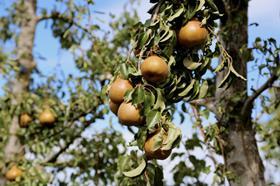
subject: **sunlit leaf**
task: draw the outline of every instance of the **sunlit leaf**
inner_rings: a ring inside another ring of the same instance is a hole
[[[137,168],[136,168],[132,170],[123,172],[124,175],[128,177],[134,177],[138,176],[142,173],[146,166],[146,162],[147,161],[143,160],[142,161]]]

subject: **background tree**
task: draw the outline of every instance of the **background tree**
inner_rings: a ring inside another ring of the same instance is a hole
[[[230,1],[204,1],[190,2],[153,0],[154,6],[149,12],[153,15],[145,24],[139,23],[135,26],[139,19],[134,10],[125,11],[118,20],[112,16],[110,27],[113,33],[100,34],[101,28],[91,19],[99,13],[93,11],[94,3],[90,1],[55,0],[51,9],[39,7],[36,0],[6,2],[7,7],[0,20],[0,39],[4,46],[0,54],[0,72],[6,83],[5,94],[0,100],[1,147],[0,166],[2,171],[1,184],[56,184],[85,184],[106,185],[114,183],[121,185],[163,185],[162,169],[155,160],[143,163],[143,154],[132,151],[128,156],[126,144],[120,133],[111,126],[107,130],[100,132],[92,132],[92,127],[97,119],[103,119],[108,112],[106,92],[109,78],[120,73],[127,76],[131,81],[137,81],[141,76],[133,66],[153,53],[168,59],[172,74],[166,85],[158,87],[167,97],[162,97],[157,90],[155,95],[157,110],[150,109],[151,105],[143,103],[149,116],[145,127],[136,130],[132,127],[128,127],[129,131],[134,134],[138,147],[142,148],[148,132],[160,122],[159,116],[168,112],[171,119],[176,113],[182,116],[182,124],[188,114],[195,119],[193,125],[201,133],[194,133],[192,138],[182,142],[180,146],[184,150],[172,152],[171,159],[174,163],[173,175],[175,184],[204,184],[201,175],[209,173],[211,169],[209,162],[213,160],[216,178],[212,181],[221,184],[227,180],[232,185],[264,185],[264,169],[255,138],[256,131],[264,142],[263,148],[266,159],[279,161],[279,119],[277,114],[279,110],[277,80],[279,76],[279,46],[274,39],[263,41],[258,37],[253,47],[248,48],[248,1],[242,0],[234,3]],[[37,26],[45,22],[49,24],[55,38],[59,39],[62,48],[72,51],[80,76],[61,77],[57,72],[46,77],[36,67],[36,58],[33,51]],[[212,41],[217,42],[215,49],[211,48],[211,39],[202,50],[204,55],[200,55],[199,50],[183,49],[177,46],[175,31],[196,16],[208,27]],[[249,93],[247,82],[239,78],[247,76],[247,62],[253,63],[255,51],[260,52],[267,60],[259,65],[256,61],[255,65],[267,81],[257,89]],[[149,98],[139,87],[125,98],[141,105],[144,98]],[[14,164],[24,172],[14,181],[7,181],[5,175]],[[255,100],[260,98],[262,108],[258,117],[252,118],[251,114],[255,104]],[[55,119],[55,123],[39,121],[41,115],[47,109]],[[209,161],[197,158],[193,149],[208,150]],[[216,116],[216,123],[205,126],[203,122],[208,119],[209,113]],[[259,122],[263,115],[272,115],[271,119],[265,126]],[[220,56],[220,65],[215,65],[216,56]],[[215,20],[219,20],[219,29],[215,29]],[[220,156],[224,157],[224,164],[216,159]],[[25,117],[25,122],[21,122],[25,113],[32,119]],[[188,80],[186,73],[192,77],[193,81]],[[268,88],[271,94],[264,93]]]
[[[113,72],[113,67],[118,64],[118,58],[122,58],[129,39],[126,33],[120,33],[123,28],[135,24],[137,20],[134,15],[129,16],[128,12],[124,13],[125,19],[116,20],[111,26],[117,36],[109,39],[106,33],[99,37],[94,36],[94,32],[100,30],[99,26],[92,23],[93,1],[52,1],[52,8],[46,7],[39,7],[36,0],[21,1],[6,2],[1,19],[1,41],[5,46],[1,52],[1,75],[6,83],[5,93],[1,98],[1,178],[1,184],[25,184],[68,183],[70,179],[72,183],[92,181],[97,185],[101,182],[106,185],[113,180],[117,157],[126,151],[125,142],[120,133],[109,127],[105,131],[95,134],[91,133],[84,136],[88,128],[98,119],[102,119],[109,110],[103,106],[106,101],[100,88]],[[35,35],[39,34],[36,28],[43,23],[49,24],[55,38],[59,39],[62,49],[72,50],[76,58],[77,65],[83,71],[91,71],[90,67],[83,66],[82,61],[94,60],[97,67],[90,73],[84,74],[80,77],[75,78],[71,75],[63,78],[58,71],[46,76],[36,67],[36,58],[33,51]],[[5,173],[14,165],[20,168],[24,174],[14,182],[6,182]],[[94,43],[94,47],[85,48],[81,47],[81,42]],[[70,178],[61,176],[58,180],[57,175],[64,172],[68,175],[72,171]],[[41,116],[47,110],[48,114]],[[115,44],[110,46],[111,41]],[[104,61],[107,67],[104,68]]]

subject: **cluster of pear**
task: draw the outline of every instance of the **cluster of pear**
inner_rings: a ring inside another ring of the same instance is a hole
[[[109,104],[111,111],[117,115],[119,120],[121,124],[129,126],[141,126],[145,124],[145,117],[143,116],[140,108],[130,102],[124,102],[124,96],[126,92],[134,88],[133,84],[128,80],[117,77],[115,81],[111,85],[109,92]],[[168,66],[164,60],[158,56],[152,55],[144,60],[144,61],[141,65],[141,73],[143,77],[147,82],[155,84],[165,81],[169,74]],[[164,159],[168,157],[171,151],[169,152],[163,152],[162,153],[160,149],[154,153],[151,149],[154,142],[154,138],[158,134],[155,134],[148,139],[145,143],[144,148],[147,158],[150,159],[154,158],[159,159]]]
[[[131,126],[140,126],[145,124],[145,116],[143,116],[140,108],[134,105],[130,102],[124,102],[124,96],[126,92],[134,88],[134,86],[130,80],[124,79],[118,76],[111,85],[109,89],[109,104],[111,111],[117,115],[119,120],[121,124]],[[141,75],[145,81],[155,86],[161,83],[165,82],[169,75],[170,70],[164,58],[153,54],[145,59],[140,66]],[[187,48],[191,48],[199,46],[205,43],[207,39],[209,34],[207,29],[203,27],[201,22],[196,19],[191,20],[185,25],[178,30],[177,34],[178,44],[182,47]],[[160,148],[154,152],[152,149],[156,142],[157,135],[161,135],[164,139],[162,141],[163,145],[167,135],[166,133],[157,132],[148,137],[144,145],[145,153],[148,159],[166,159],[170,154],[172,150],[163,150]],[[138,51],[134,51],[137,53]]]
[[[48,108],[46,108],[39,114],[38,119],[39,121],[42,126],[49,126],[47,127],[53,126],[56,120],[56,118],[53,112]],[[19,126],[22,128],[27,128],[33,120],[33,119],[30,114],[26,113],[22,113],[19,117]]]
[[[130,103],[124,102],[124,96],[126,92],[134,88],[133,83],[128,80],[124,79],[118,76],[115,81],[111,85],[109,92],[109,99],[110,97],[109,103],[111,111],[117,115],[121,124],[132,126],[142,125],[144,123],[144,119],[141,115],[140,109]],[[161,82],[165,80],[168,76],[169,70],[168,72],[168,67],[164,60],[157,56],[149,56],[141,65],[141,71],[142,75],[146,81],[154,83]]]

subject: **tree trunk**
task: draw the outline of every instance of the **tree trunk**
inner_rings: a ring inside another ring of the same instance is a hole
[[[255,137],[255,132],[251,118],[252,108],[248,109],[246,116],[242,116],[241,111],[245,100],[247,96],[247,82],[237,78],[235,78],[227,89],[219,88],[217,86],[216,96],[216,102],[220,112],[217,117],[219,127],[226,130],[221,132],[221,141],[223,148],[222,150],[224,158],[226,170],[229,172],[228,178],[230,185],[237,186],[258,186],[265,185],[264,174],[264,168],[258,150]],[[248,0],[238,0],[234,1],[230,0],[224,0],[224,11],[225,17],[221,22],[221,30],[220,38],[225,48],[233,59],[233,65],[236,71],[243,76],[246,77],[247,73],[247,62],[242,55],[240,51],[241,47],[247,49],[248,41]],[[225,76],[227,69],[224,70],[217,75],[217,85],[218,85]]]
[[[27,91],[29,86],[30,80],[30,76],[32,72],[36,65],[33,59],[33,51],[35,32],[36,27],[37,23],[36,12],[36,0],[24,0],[25,11],[22,15],[22,20],[20,24],[20,33],[18,39],[17,46],[16,51],[17,49],[17,60],[20,70],[18,74],[16,75],[15,79],[11,80],[10,85],[10,93],[12,96],[12,104],[15,105],[22,101],[22,94]],[[14,115],[12,119],[11,124],[9,128],[10,135],[7,141],[4,151],[4,155],[5,163],[9,163],[16,160],[18,156],[23,154],[23,147],[18,138],[16,132],[19,128],[19,123],[18,116]],[[0,179],[0,185],[5,185],[3,179]]]

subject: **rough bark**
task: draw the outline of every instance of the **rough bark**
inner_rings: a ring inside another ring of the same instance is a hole
[[[30,76],[35,66],[35,63],[33,59],[33,51],[35,32],[36,27],[37,23],[36,16],[36,0],[24,0],[25,11],[22,16],[22,20],[20,26],[20,31],[19,35],[16,49],[17,53],[17,61],[20,68],[19,72],[14,79],[10,81],[10,92],[12,96],[12,104],[16,105],[21,101],[23,93],[28,90],[29,85],[30,81]],[[19,128],[19,123],[18,116],[14,115],[12,119],[11,123],[9,127],[9,131],[10,135],[7,141],[4,151],[4,158],[6,163],[14,161],[23,153],[23,147],[19,139],[16,134],[16,133]],[[4,183],[0,182],[2,186]],[[1,181],[4,182],[2,178]]]
[[[227,89],[217,88],[216,95],[216,100],[219,110],[221,110],[217,117],[219,127],[226,130],[220,133],[223,144],[223,153],[226,170],[231,173],[228,176],[229,183],[234,186],[241,185],[251,186],[255,185],[258,186],[265,185],[264,174],[264,168],[258,150],[255,137],[255,133],[251,118],[252,107],[247,108],[245,118],[242,114],[242,108],[247,96],[247,82],[237,78],[236,77]],[[240,52],[240,48],[247,48],[248,40],[248,0],[238,0],[234,1],[230,0],[223,0],[225,17],[221,23],[221,31],[220,38],[225,48],[233,59],[233,65],[236,71],[243,76],[246,77],[247,73],[247,65],[245,60]],[[225,76],[226,70],[219,73],[217,77],[217,86]]]

